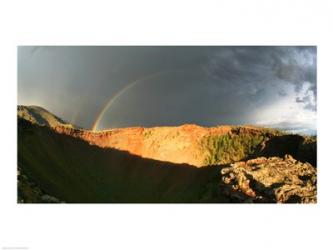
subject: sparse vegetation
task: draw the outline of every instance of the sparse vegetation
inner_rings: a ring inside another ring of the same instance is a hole
[[[152,134],[152,130],[144,130],[143,135],[145,139],[148,139]]]
[[[241,134],[237,135],[231,134],[219,136],[209,136],[204,138],[202,142],[202,146],[206,150],[208,154],[204,162],[206,165],[210,165],[225,164],[241,160],[252,155],[256,153],[260,144],[264,139],[264,135],[257,135]]]

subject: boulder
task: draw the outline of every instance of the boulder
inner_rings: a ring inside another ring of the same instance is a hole
[[[245,202],[282,203],[316,203],[317,199],[317,192],[316,183],[317,179],[315,167],[308,163],[303,163],[294,159],[291,155],[285,155],[284,158],[278,157],[261,157],[254,159],[239,162],[231,164],[221,169],[222,179],[220,186],[220,195],[232,202],[237,202],[241,203]]]

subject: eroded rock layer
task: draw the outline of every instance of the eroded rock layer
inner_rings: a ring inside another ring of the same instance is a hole
[[[316,203],[316,197],[317,193],[316,184],[317,177],[315,168],[310,164],[298,161],[288,154],[284,158],[276,157],[271,157],[267,158],[263,157],[235,163],[221,169],[222,179],[220,189],[221,195],[231,202],[243,203],[243,202],[286,203]]]

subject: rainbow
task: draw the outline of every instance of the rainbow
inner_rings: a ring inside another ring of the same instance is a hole
[[[173,71],[178,71],[176,70],[168,70],[170,71],[166,71],[158,72],[153,74],[147,75],[141,78],[135,80],[129,83],[122,89],[118,92],[113,95],[112,95],[110,99],[99,113],[93,125],[91,130],[95,132],[97,128],[105,113],[119,97],[123,95],[123,94],[134,86],[140,83],[151,79],[170,72]]]

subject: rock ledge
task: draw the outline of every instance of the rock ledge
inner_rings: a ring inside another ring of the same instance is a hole
[[[239,162],[232,164],[228,167],[222,168],[221,172],[222,176],[222,180],[220,186],[221,195],[227,198],[229,202],[246,203],[262,203],[316,203],[316,197],[317,193],[316,184],[317,177],[316,170],[311,164],[299,162],[289,155],[285,155],[285,158],[275,157],[261,157],[254,159]]]

